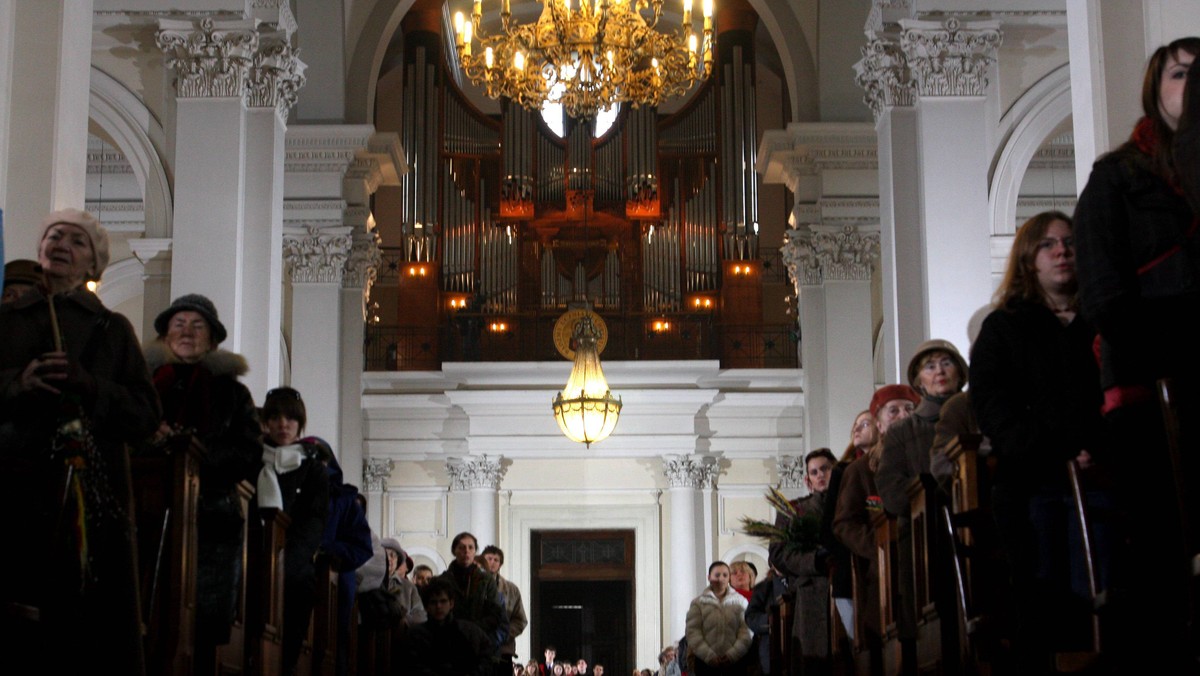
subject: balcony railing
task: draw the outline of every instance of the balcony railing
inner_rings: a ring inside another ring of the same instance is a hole
[[[551,314],[516,317],[460,313],[437,328],[417,328],[378,324],[366,327],[363,367],[369,371],[437,370],[443,361],[552,361],[561,359],[553,343],[553,329],[559,315]],[[724,368],[798,368],[797,334],[793,325],[740,326],[715,324],[708,315],[602,316],[608,326],[609,336],[602,360],[687,360],[718,359]],[[667,326],[655,330],[655,320],[667,322]],[[504,330],[493,330],[492,325],[502,323]]]

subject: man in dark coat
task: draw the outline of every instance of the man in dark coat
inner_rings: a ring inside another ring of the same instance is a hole
[[[452,582],[443,577],[433,579],[421,592],[428,618],[426,622],[413,628],[405,635],[400,649],[401,659],[395,661],[395,674],[422,676],[483,676],[491,673],[490,656],[494,650],[492,641],[475,623],[455,617],[457,591]]]
[[[794,660],[789,673],[824,673],[828,671],[829,641],[829,581],[826,562],[829,552],[822,546],[808,552],[789,547],[784,543],[773,543],[769,550],[769,564],[786,577],[788,589],[794,602],[793,647],[799,642],[798,651],[793,649]],[[830,475],[836,460],[830,449],[819,449],[810,453],[805,460],[805,482],[811,493],[795,503],[800,514],[815,516],[819,521],[824,508],[824,500]],[[777,516],[777,525],[786,527],[786,517],[781,514]]]

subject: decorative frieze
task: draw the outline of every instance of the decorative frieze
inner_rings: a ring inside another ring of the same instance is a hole
[[[446,466],[451,478],[451,490],[460,491],[482,488],[497,490],[505,472],[501,459],[489,459],[486,455],[447,459]]]
[[[325,229],[308,226],[304,229],[304,234],[285,233],[283,247],[284,258],[292,283],[341,283],[353,241],[348,228],[329,228]]]
[[[663,471],[670,488],[713,488],[719,470],[716,458],[711,456],[695,455],[666,455],[663,459]]]
[[[275,108],[282,119],[286,120],[288,111],[297,101],[299,89],[303,87],[306,81],[304,74],[306,66],[297,56],[288,41],[286,34],[282,32],[269,32],[261,34],[259,47],[253,55],[247,71],[246,104],[252,108]]]
[[[177,97],[182,98],[241,97],[245,90],[247,71],[258,47],[259,33],[255,30],[253,21],[216,21],[206,17],[197,22],[187,20],[161,19],[155,43],[164,53],[166,66],[175,72]]]
[[[781,250],[781,256],[797,286],[815,286],[827,281],[864,281],[870,279],[872,266],[879,258],[880,241],[878,232],[866,232],[851,226],[845,226],[839,230],[821,229],[810,227],[789,230],[785,235],[785,242]]]
[[[394,461],[390,458],[367,457],[363,466],[363,483],[367,492],[382,492],[387,490],[387,481],[394,469]]]
[[[803,456],[784,455],[777,458],[777,469],[780,489],[797,489],[805,487],[806,464]]]
[[[887,109],[893,107],[911,107],[914,103],[916,89],[901,44],[893,38],[870,33],[868,42],[862,49],[862,59],[854,65],[855,81],[865,92],[864,101],[871,109],[877,119]]]
[[[998,22],[988,21],[963,22],[951,16],[943,22],[915,20],[902,20],[901,45],[919,96],[985,96],[988,84],[987,72],[1003,39]]]

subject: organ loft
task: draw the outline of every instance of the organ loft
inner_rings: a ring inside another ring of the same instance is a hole
[[[615,106],[592,117],[572,118],[558,106],[531,110],[505,98],[494,115],[482,112],[464,90],[471,86],[450,60],[440,8],[412,11],[404,18],[394,69],[382,77],[376,114],[379,130],[398,132],[410,169],[395,187],[380,187],[373,206],[385,258],[372,294],[372,319],[367,331],[367,369],[436,370],[443,361],[533,361],[558,359],[552,336],[556,322],[567,310],[590,307],[607,327],[605,359],[718,359],[724,368],[796,367],[798,340],[785,271],[778,257],[783,225],[778,217],[766,233],[760,215],[761,177],[756,170],[758,130],[754,36],[757,18],[747,4],[726,3],[718,16],[713,72],[670,112],[653,107]],[[770,207],[785,215],[786,198],[780,191]]]

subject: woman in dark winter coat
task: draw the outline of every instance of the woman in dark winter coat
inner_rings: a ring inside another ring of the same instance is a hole
[[[268,391],[261,415],[268,431],[263,444],[262,467],[257,482],[257,507],[280,509],[290,517],[284,553],[284,617],[283,660],[284,674],[290,673],[297,663],[303,639],[306,635],[313,608],[316,583],[314,561],[321,544],[329,507],[329,485],[320,445],[313,439],[300,439],[306,420],[306,409],[298,391],[287,386]]]
[[[0,601],[5,607],[6,666],[11,673],[67,673],[103,664],[113,673],[136,674],[143,670],[137,587],[133,555],[127,446],[151,435],[160,417],[157,398],[133,329],[125,317],[107,310],[84,282],[98,280],[109,260],[109,235],[91,214],[73,208],[50,213],[42,223],[37,257],[45,275],[45,288],[32,289],[0,310],[0,471],[6,482],[0,494],[0,509],[5,516],[5,539],[17,552],[0,557]],[[17,619],[21,616],[39,616],[36,624]],[[56,347],[55,323],[63,345]]]
[[[199,671],[210,671],[216,646],[228,642],[236,608],[238,582],[241,576],[244,517],[236,490],[238,482],[253,479],[261,461],[261,430],[254,403],[247,388],[237,378],[249,371],[243,356],[217,348],[227,334],[210,299],[195,294],[179,297],[154,320],[158,338],[146,346],[145,353],[164,412],[158,435],[159,440],[177,434],[193,434],[207,450],[200,468],[200,491],[197,516],[198,528],[195,654]]]
[[[1128,141],[1096,162],[1075,211],[1080,311],[1098,332],[1103,409],[1114,448],[1138,449],[1136,460],[1141,480],[1128,483],[1119,494],[1135,523],[1155,525],[1131,532],[1134,560],[1142,569],[1132,571],[1129,582],[1137,589],[1128,596],[1161,605],[1143,608],[1159,619],[1164,645],[1197,645],[1183,633],[1188,614],[1186,589],[1191,577],[1191,558],[1199,549],[1200,499],[1188,487],[1200,484],[1200,462],[1197,458],[1195,421],[1200,419],[1200,351],[1196,350],[1193,319],[1200,302],[1200,184],[1200,70],[1192,65],[1200,51],[1200,37],[1185,37],[1155,51],[1146,67],[1141,98],[1143,114]],[[1172,398],[1180,424],[1180,439],[1184,449],[1177,462],[1171,461],[1164,424],[1154,392],[1156,381],[1170,377],[1178,387]],[[1192,523],[1190,533],[1182,527],[1181,510]]]
[[[1018,229],[1003,282],[997,293],[996,309],[986,318],[972,352],[970,400],[982,432],[989,437],[995,459],[992,506],[1010,564],[1018,613],[1017,646],[1025,671],[1048,670],[1055,643],[1066,650],[1064,629],[1087,627],[1088,611],[1080,600],[1071,601],[1072,577],[1076,577],[1076,593],[1086,594],[1078,529],[1073,527],[1066,461],[1075,458],[1083,468],[1091,465],[1101,446],[1102,430],[1098,369],[1091,349],[1095,333],[1078,315],[1071,219],[1059,212],[1045,212],[1030,219]],[[1100,565],[1101,580],[1108,565]]]

